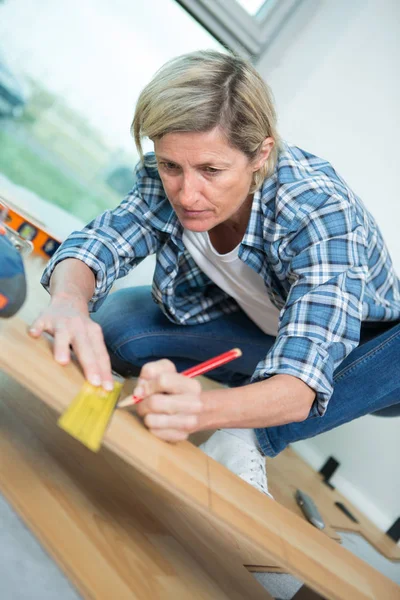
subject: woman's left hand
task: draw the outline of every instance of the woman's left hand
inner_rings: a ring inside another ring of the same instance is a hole
[[[176,442],[186,440],[190,434],[196,431],[199,423],[199,417],[203,410],[203,403],[201,399],[202,388],[198,380],[191,379],[177,373],[174,364],[165,358],[161,360],[147,363],[142,367],[136,388],[132,394],[144,399],[135,406],[137,414],[142,417],[147,428],[156,436],[163,440],[170,442]]]

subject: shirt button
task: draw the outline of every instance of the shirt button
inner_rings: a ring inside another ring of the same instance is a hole
[[[174,268],[172,266],[168,266],[166,269],[166,273],[169,274],[171,274],[173,272]]]

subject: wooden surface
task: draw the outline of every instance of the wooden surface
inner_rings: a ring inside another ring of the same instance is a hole
[[[400,547],[388,536],[377,527],[339,492],[322,483],[322,476],[301,459],[292,449],[288,448],[284,453],[268,461],[268,474],[271,492],[277,500],[295,512],[300,510],[296,505],[292,492],[298,487],[304,491],[312,497],[326,522],[335,530],[353,532],[363,536],[372,546],[389,560],[400,561]],[[336,501],[341,501],[355,516],[359,520],[359,524],[355,523],[334,505]]]
[[[315,502],[327,526],[323,533],[340,542],[340,531],[353,532],[362,536],[379,552],[388,559],[394,561],[400,561],[400,546],[375,525],[346,498],[337,490],[333,490],[328,486],[322,483],[323,479],[321,474],[317,472],[289,447],[276,457],[267,459],[267,469],[269,489],[278,502],[303,519],[305,518],[300,508],[295,501],[294,492],[299,488],[311,496]],[[340,501],[349,508],[360,523],[355,523],[334,505],[336,501]],[[199,432],[190,437],[196,445],[203,441],[203,432]],[[202,378],[202,386],[210,389],[216,386],[215,382]],[[258,564],[257,570],[271,571],[269,567],[263,568]]]
[[[337,490],[331,490],[327,485],[327,491],[323,492],[326,499],[326,511],[329,516],[330,523],[339,531],[347,531],[359,533],[378,551],[388,559],[394,561],[400,561],[400,548],[398,544],[376,526],[360,511],[353,505]],[[339,501],[349,508],[353,515],[358,519],[359,523],[355,523],[333,504],[337,501]],[[313,489],[317,495],[320,488],[316,481]]]
[[[135,416],[117,410],[105,438],[104,447],[97,458],[105,461],[120,480],[121,502],[128,506],[134,493],[156,521],[161,523],[214,580],[220,574],[227,587],[231,573],[226,563],[231,562],[236,566],[246,540],[264,559],[264,564],[276,564],[286,569],[328,599],[340,600],[377,599],[400,599],[400,588],[335,542],[282,506],[259,492],[203,453],[188,441],[170,445],[154,437]],[[35,342],[27,336],[25,325],[15,318],[2,326],[0,337],[0,367],[50,406],[49,418],[43,419],[40,402],[30,405],[28,401],[17,401],[15,392],[8,399],[8,411],[15,410],[15,414],[29,413],[31,431],[47,431],[51,441],[48,454],[54,456],[54,449],[59,447],[64,460],[79,464],[83,480],[92,478],[92,454],[55,426],[56,415],[66,407],[82,385],[82,375],[75,365],[61,367],[53,361],[49,342],[44,339]],[[100,469],[92,500],[101,504],[104,493],[110,504],[110,510],[114,510],[114,481]],[[117,535],[112,520],[105,519],[103,525],[110,539]],[[50,510],[43,505],[40,525],[44,531],[48,526]],[[70,560],[79,569],[79,558],[72,545],[69,550]],[[29,502],[25,502],[20,514],[29,521]],[[113,561],[113,555],[107,555],[101,544],[98,550],[105,560]],[[76,516],[63,506],[72,527]],[[137,549],[131,553],[131,561],[141,557]],[[44,476],[48,469],[37,466],[36,471]],[[64,443],[75,451],[63,451]],[[4,469],[8,464],[1,452]],[[63,495],[56,499],[63,505]],[[27,486],[24,493],[32,494]]]
[[[201,552],[201,560],[191,548],[185,547],[161,522],[156,511],[149,511],[146,490],[139,488],[135,470],[106,450],[99,455],[89,452],[55,427],[56,413],[4,374],[0,374],[1,395],[0,414],[0,475],[2,491],[77,588],[84,598],[109,599],[183,599],[191,598],[208,600],[212,598],[241,600],[249,595],[260,600],[272,598],[246,570],[237,558],[214,540],[214,554]]]

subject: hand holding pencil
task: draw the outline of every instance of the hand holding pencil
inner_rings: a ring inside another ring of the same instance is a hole
[[[241,350],[233,349],[204,362],[181,373],[177,373],[174,364],[166,359],[147,363],[142,369],[133,396],[128,397],[118,403],[119,408],[136,405],[136,413],[144,419],[144,423],[154,435],[166,441],[175,442],[184,440],[197,429],[199,417],[204,408],[201,396],[201,384],[193,378],[203,374],[241,356]]]

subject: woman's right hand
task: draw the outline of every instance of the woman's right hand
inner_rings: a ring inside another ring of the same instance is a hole
[[[71,354],[70,345],[74,351],[83,369],[86,379],[95,386],[102,386],[107,390],[112,390],[114,386],[109,355],[106,348],[101,327],[90,319],[86,301],[68,296],[54,296],[49,305],[32,324],[29,330],[31,336],[37,338],[45,331],[54,336],[54,359],[63,366],[70,362]]]

